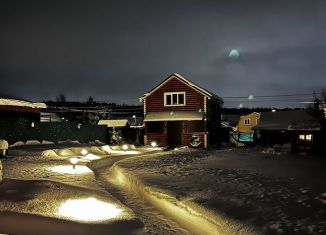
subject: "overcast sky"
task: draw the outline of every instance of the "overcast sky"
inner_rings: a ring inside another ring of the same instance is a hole
[[[172,73],[176,72],[222,97],[258,95],[268,95],[312,93],[326,87],[326,1],[321,0],[265,1],[261,0],[253,1],[166,0],[68,1],[26,1],[2,0],[0,4],[0,70],[1,92],[15,96],[36,101],[53,99],[60,94],[65,94],[68,100],[85,100],[91,95],[96,100],[124,103],[135,103],[139,97],[155,86]],[[228,57],[231,49],[239,50],[240,57]],[[241,101],[233,103],[226,100],[225,106],[237,106]],[[258,102],[250,104],[245,102],[243,106],[257,106],[265,104]],[[285,106],[283,102],[276,102],[275,106]],[[287,103],[286,105],[298,106],[298,103]]]

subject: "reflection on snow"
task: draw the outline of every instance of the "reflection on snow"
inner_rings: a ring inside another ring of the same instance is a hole
[[[58,214],[65,217],[79,221],[89,222],[98,221],[102,221],[112,219],[118,217],[121,213],[122,210],[115,205],[111,203],[100,201],[94,198],[90,197],[85,199],[74,199],[68,200],[61,205],[59,209]]]
[[[87,167],[86,166],[82,166],[76,165],[74,169],[72,165],[62,165],[60,166],[50,167],[50,170],[57,173],[75,174],[81,174],[92,173],[92,171]]]

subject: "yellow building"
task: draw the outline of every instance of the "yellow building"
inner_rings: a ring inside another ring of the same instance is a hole
[[[252,128],[256,126],[260,117],[260,113],[254,112],[244,116],[241,116],[236,128],[236,131],[239,133],[248,134],[252,134],[253,132]]]

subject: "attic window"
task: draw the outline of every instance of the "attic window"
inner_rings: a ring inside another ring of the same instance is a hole
[[[250,120],[251,119],[248,118],[244,119],[244,125],[250,125]]]
[[[164,106],[181,106],[185,105],[185,92],[166,92],[168,93],[164,93]]]

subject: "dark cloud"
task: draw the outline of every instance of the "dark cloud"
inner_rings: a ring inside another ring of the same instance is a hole
[[[285,94],[301,92],[312,92],[326,86],[324,75],[326,71],[324,55],[326,47],[325,15],[326,1],[212,1],[208,0],[150,1],[141,0],[137,1],[126,0],[112,1],[2,1],[0,9],[0,69],[1,91],[28,99],[41,100],[53,99],[62,92],[70,99],[85,100],[91,95],[99,100],[112,100],[130,103],[137,101],[138,97],[149,90],[173,72],[177,72],[221,96],[234,96],[254,94]],[[227,58],[229,51],[234,48],[240,50],[240,57],[236,59]]]

